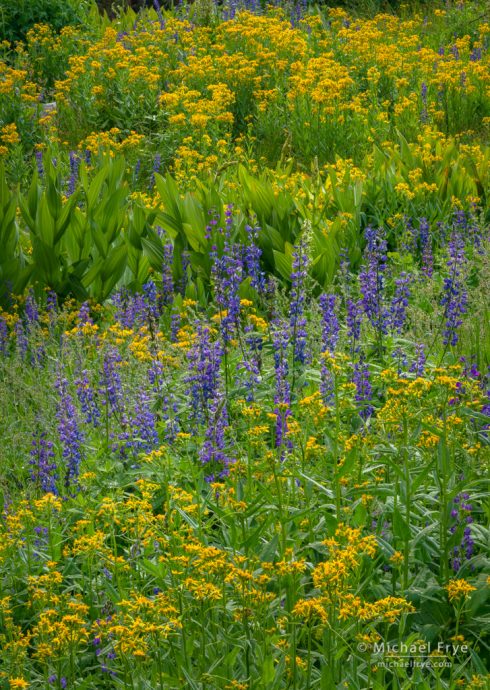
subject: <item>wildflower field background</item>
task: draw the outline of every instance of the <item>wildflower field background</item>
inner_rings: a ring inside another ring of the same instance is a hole
[[[490,651],[489,453],[490,435],[490,203],[490,24],[486,2],[348,3],[340,7],[304,3],[214,2],[206,0],[135,10],[115,7],[111,20],[90,2],[0,2],[0,688],[255,690],[489,688]]]

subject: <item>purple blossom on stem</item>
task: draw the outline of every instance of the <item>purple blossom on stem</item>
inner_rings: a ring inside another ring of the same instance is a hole
[[[77,391],[77,395],[86,423],[91,424],[95,427],[99,426],[100,422],[100,411],[97,404],[96,397],[96,392],[91,385],[88,376],[88,372],[86,369],[81,372],[81,378],[76,379],[75,383]]]
[[[78,179],[79,170],[80,162],[80,158],[74,151],[70,151],[69,157],[70,169],[70,176],[68,184],[68,196],[70,196],[74,193]]]
[[[439,304],[444,307],[444,313],[445,325],[443,335],[443,344],[454,346],[458,343],[458,328],[463,323],[462,316],[466,313],[467,297],[467,291],[464,282],[463,270],[466,262],[464,250],[464,243],[459,233],[454,233],[453,237],[449,244],[449,258],[447,265],[449,273],[444,280],[444,291]]]
[[[339,336],[339,329],[340,331],[339,321],[336,312],[336,305],[337,299],[335,295],[331,294],[322,294],[319,299],[320,306],[322,311],[322,343],[324,351],[334,352],[336,348]]]
[[[433,271],[433,263],[432,240],[430,232],[430,226],[426,218],[421,218],[419,225],[419,238],[421,255],[422,273],[429,278],[432,277]]]
[[[220,370],[223,351],[220,341],[211,342],[209,329],[198,322],[196,326],[196,335],[191,349],[187,355],[189,362],[189,374],[183,379],[189,386],[187,393],[191,399],[191,418],[198,423],[203,422],[207,419],[209,402],[216,397],[220,379]]]
[[[223,255],[219,258],[216,246],[212,247],[211,256],[213,261],[212,270],[212,278],[215,300],[219,310],[219,323],[223,341],[226,345],[231,339],[234,330],[238,328],[238,323],[240,311],[240,303],[239,290],[243,275],[243,264],[240,247],[236,245],[231,246],[227,240],[224,245]]]
[[[339,334],[339,323],[336,311],[336,296],[332,294],[322,294],[319,299],[320,305],[322,312],[322,352],[326,354],[333,354],[337,345]],[[334,385],[333,376],[325,358],[322,358],[320,391],[325,405],[332,400],[334,389]]]
[[[142,452],[148,452],[159,446],[159,437],[156,428],[156,417],[151,408],[151,402],[150,397],[147,392],[143,390],[138,396],[135,407],[128,423],[130,431],[130,439],[126,444],[126,449],[131,449],[134,454]]]
[[[243,261],[247,274],[250,278],[251,287],[255,289],[260,294],[264,293],[265,285],[265,275],[260,266],[260,259],[262,252],[258,245],[258,237],[260,229],[257,225],[250,225],[246,224],[245,228],[247,235],[248,242],[243,249]]]
[[[421,377],[424,375],[426,362],[425,345],[421,343],[415,346],[415,355],[414,359],[410,368],[410,373],[415,373],[417,377]]]
[[[287,419],[290,414],[290,386],[288,378],[289,370],[288,362],[289,330],[284,323],[277,322],[273,335],[274,357],[275,383],[275,397],[274,397],[276,420],[276,447],[282,446],[285,442],[288,429]],[[287,445],[291,448],[291,443],[288,439]]]
[[[57,412],[58,430],[59,437],[62,448],[62,454],[65,466],[65,472],[64,483],[67,488],[77,485],[82,454],[83,435],[80,430],[78,420],[78,414],[73,402],[71,395],[67,392],[68,381],[60,377],[55,384],[59,394],[59,400]]]
[[[226,453],[225,430],[228,425],[228,417],[227,413],[226,402],[222,394],[218,392],[209,405],[209,410],[208,421],[205,433],[205,439],[199,454],[200,463],[205,466],[207,472],[211,472],[205,476],[206,482],[213,482],[218,478],[222,478],[229,473],[229,465],[235,461]]]
[[[453,506],[451,510],[451,516],[454,522],[450,529],[451,534],[461,533],[461,539],[460,543],[454,546],[451,561],[451,566],[454,572],[458,572],[466,560],[470,560],[474,552],[474,540],[473,540],[470,526],[473,522],[472,511],[472,505],[469,501],[470,497],[468,493],[462,493],[453,498]]]
[[[106,414],[121,414],[124,407],[124,397],[121,379],[117,366],[122,360],[118,351],[114,347],[105,353],[103,361],[103,367],[100,380],[101,384],[99,392],[102,397],[102,404],[106,406]]]
[[[165,22],[162,13],[160,5],[158,1],[159,0],[153,0],[153,5],[156,11],[159,20],[160,28],[161,30],[165,29]]]
[[[25,314],[27,322],[29,327],[39,322],[39,310],[34,294],[32,290],[30,290],[27,296],[25,306]]]
[[[4,356],[8,354],[9,350],[8,339],[9,341],[8,328],[7,323],[4,317],[0,314],[0,354]]]
[[[162,267],[162,282],[161,289],[162,293],[161,300],[163,305],[170,305],[173,300],[174,287],[173,274],[173,246],[171,243],[167,243],[164,247],[164,259]]]
[[[155,284],[150,278],[143,286],[143,293],[146,311],[146,317],[145,322],[151,325],[158,321],[160,316],[158,305],[158,292]]]
[[[53,449],[53,443],[46,438],[46,432],[41,432],[40,434],[34,433],[31,448],[29,465],[31,466],[30,474],[32,481],[37,485],[46,493],[58,494],[56,486],[56,481],[58,477],[56,464],[54,460],[55,455]]]
[[[371,403],[372,401],[372,386],[370,380],[370,374],[368,365],[361,354],[361,357],[354,367],[353,381],[356,387],[355,399],[358,407],[361,418],[366,422],[373,413],[374,409]]]
[[[37,167],[38,176],[43,179],[44,173],[43,158],[43,154],[41,150],[36,150],[35,155],[35,156]]]
[[[348,298],[347,303],[347,314],[346,319],[348,331],[348,336],[351,343],[351,352],[353,353],[357,352],[359,348],[358,344],[359,340],[363,314],[362,307],[362,303],[359,301],[354,301]]]
[[[382,230],[368,227],[365,232],[367,243],[364,255],[365,263],[359,275],[359,281],[364,311],[370,322],[375,329],[380,340],[382,334],[386,333],[387,326],[388,312],[384,305],[384,294],[385,280],[384,276],[387,266],[387,243],[384,237]]]
[[[28,349],[28,340],[25,329],[24,325],[21,319],[18,319],[15,324],[14,329],[15,334],[16,338],[16,348],[18,353],[23,360],[26,357]]]
[[[55,292],[49,289],[46,300],[46,310],[50,316],[50,321],[52,321],[57,312],[58,306],[58,301],[57,296]]]
[[[390,325],[393,331],[395,331],[400,335],[402,331],[406,320],[406,314],[410,296],[410,286],[412,282],[412,277],[404,272],[403,271],[395,281],[395,292],[390,309]]]
[[[306,362],[306,356],[307,334],[306,329],[307,321],[305,317],[305,304],[306,298],[305,287],[308,265],[308,244],[307,239],[303,236],[293,253],[293,261],[291,277],[292,285],[290,296],[290,328],[293,357],[293,361],[303,364]]]

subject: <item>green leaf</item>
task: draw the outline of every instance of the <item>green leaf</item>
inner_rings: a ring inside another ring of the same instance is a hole
[[[400,538],[404,541],[409,541],[411,537],[410,529],[404,518],[399,511],[398,507],[395,506],[393,514],[393,531],[395,535]]]

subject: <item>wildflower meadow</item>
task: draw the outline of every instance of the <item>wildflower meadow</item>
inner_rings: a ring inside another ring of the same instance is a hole
[[[337,690],[473,690],[490,687],[490,254],[490,14],[480,0],[320,2],[305,0],[181,0],[173,4],[43,0],[0,2],[0,690]]]

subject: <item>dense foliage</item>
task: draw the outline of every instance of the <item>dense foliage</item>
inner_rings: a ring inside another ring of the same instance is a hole
[[[21,42],[3,41],[0,86],[0,688],[275,690],[488,688],[490,597],[488,472],[490,439],[489,208],[490,26],[479,2],[433,4],[374,15],[299,5],[222,4],[197,0],[192,5],[121,12],[111,21],[92,6],[79,6],[81,25],[37,23]]]

